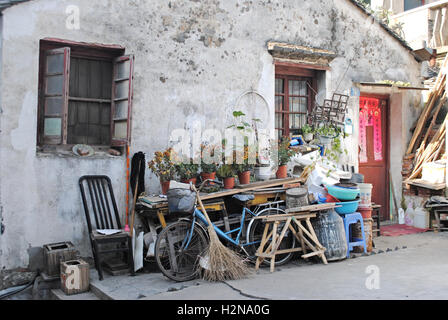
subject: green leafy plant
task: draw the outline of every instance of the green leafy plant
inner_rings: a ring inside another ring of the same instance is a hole
[[[234,118],[234,124],[231,125],[226,128],[235,128],[240,131],[252,131],[252,125],[247,122],[244,117],[247,115],[243,112],[238,110],[233,112],[232,114]],[[250,119],[254,122],[261,122],[261,120],[256,118]]]
[[[227,178],[234,177],[235,173],[235,171],[232,165],[227,164],[223,164],[217,169],[216,173],[218,177],[223,178]]]
[[[313,129],[309,124],[305,124],[302,128],[302,133],[305,134],[313,133],[314,130]]]
[[[211,173],[216,172],[219,162],[221,161],[222,155],[219,156],[219,160],[217,162],[215,159],[216,152],[220,152],[217,150],[218,146],[214,145],[212,145],[202,144],[200,148],[201,148],[201,171],[205,173]],[[210,161],[204,162],[205,158],[204,155],[208,155],[211,157]]]
[[[325,124],[321,126],[320,126],[316,129],[316,133],[321,136],[330,137],[335,137],[339,134],[341,130],[332,125]]]
[[[177,174],[180,178],[182,180],[188,180],[196,177],[198,173],[199,168],[198,164],[191,163],[191,161],[188,163],[182,163],[175,165],[175,169]]]
[[[278,145],[278,152],[277,150],[278,156],[278,166],[286,165],[294,155],[296,155],[298,151],[293,149],[289,149],[290,142],[288,137],[283,137]]]

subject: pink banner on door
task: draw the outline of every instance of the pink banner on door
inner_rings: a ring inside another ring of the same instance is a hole
[[[381,110],[379,106],[379,99],[371,98],[360,97],[359,129],[359,143],[360,147],[359,162],[364,163],[368,162],[367,151],[367,141],[366,126],[373,126],[373,132],[374,161],[382,161],[382,140],[381,117]]]

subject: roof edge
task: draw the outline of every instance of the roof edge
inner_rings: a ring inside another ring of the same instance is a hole
[[[405,40],[400,37],[388,26],[378,19],[356,0],[347,0],[354,5],[365,14],[370,17],[374,19],[385,31],[395,39],[406,49],[407,49],[417,62],[422,62],[422,60],[416,55],[414,51],[408,44]]]

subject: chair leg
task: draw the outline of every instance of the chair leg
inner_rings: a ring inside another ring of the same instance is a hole
[[[95,266],[96,266],[98,272],[99,278],[99,280],[103,280],[103,275],[102,264],[100,256],[99,249],[98,245],[96,241],[93,241],[94,253]]]
[[[367,248],[366,244],[367,246],[366,239],[364,229],[364,223],[362,219],[360,222],[362,237],[363,237],[363,241],[364,245],[363,244],[364,249],[364,253],[367,253]]]
[[[132,244],[132,240],[129,236],[127,240],[128,246],[128,263],[130,267],[130,272],[132,276],[135,276],[134,263],[133,251]]]
[[[347,258],[351,257],[350,256],[350,229],[349,225],[344,217],[344,223],[346,236],[347,248]]]

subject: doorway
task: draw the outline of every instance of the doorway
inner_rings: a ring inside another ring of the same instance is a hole
[[[388,121],[389,117],[389,101],[388,96],[368,95],[361,95],[360,99],[359,122],[359,172],[364,175],[364,181],[373,185],[372,194],[372,202],[381,205],[380,216],[380,221],[389,220],[390,201],[389,170],[389,125]]]

